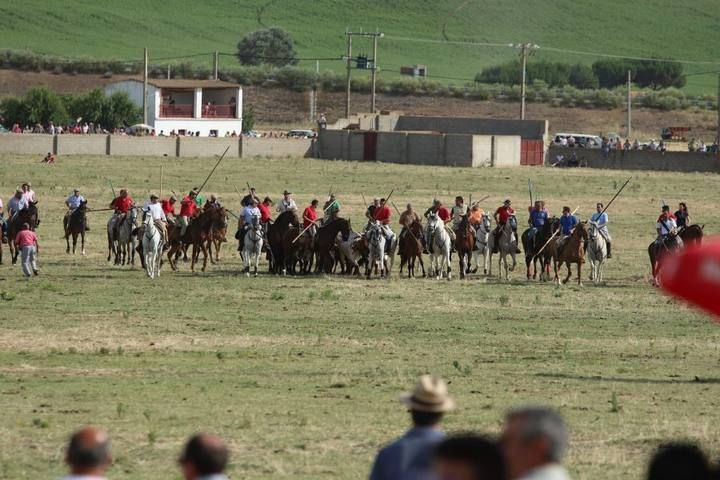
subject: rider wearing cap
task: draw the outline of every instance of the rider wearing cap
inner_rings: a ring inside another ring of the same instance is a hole
[[[148,202],[146,202],[143,208],[145,215],[150,215],[155,225],[161,233],[163,242],[163,244],[167,245],[167,218],[161,204],[159,202],[159,197],[155,194],[151,194]]]
[[[110,208],[114,209],[114,213],[110,220],[108,225],[111,230],[114,230],[117,226],[122,225],[129,211],[134,205],[134,201],[126,189],[121,189],[119,195],[115,198],[114,198],[110,204]]]
[[[450,223],[452,220],[452,215],[450,210],[443,206],[441,201],[437,199],[433,199],[433,205],[424,213],[424,217],[427,218],[433,213],[437,215],[443,222],[445,226],[445,229],[450,237],[452,243],[454,244],[456,237],[455,231],[451,228]]]
[[[572,214],[569,206],[564,206],[563,208],[562,215],[559,220],[560,224],[560,237],[557,248],[559,253],[562,249],[566,243],[567,239],[572,233],[575,227],[578,223],[577,218]]]
[[[259,203],[256,198],[252,197],[249,201],[250,203],[243,208],[240,213],[239,228],[236,237],[239,241],[239,246],[238,251],[242,251],[244,244],[244,239],[248,229],[249,229],[253,222],[254,218],[262,219],[262,215],[261,211],[258,207]]]
[[[496,228],[493,233],[494,237],[494,248],[493,252],[497,253],[499,245],[499,236],[503,228],[507,223],[511,217],[515,216],[515,212],[511,205],[512,204],[510,199],[506,199],[502,206],[498,207],[494,214],[494,218],[497,224]],[[515,228],[512,232],[516,235]],[[520,253],[519,247],[516,253]]]
[[[598,232],[603,236],[606,241],[607,247],[607,258],[613,258],[611,253],[612,249],[611,247],[612,241],[608,228],[608,223],[609,219],[607,213],[603,211],[604,207],[603,203],[597,203],[596,208],[596,212],[591,216],[590,221],[596,224],[598,228]]]
[[[534,206],[529,207],[529,216],[528,223],[530,227],[528,234],[530,241],[534,241],[535,236],[539,230],[541,230],[549,218],[549,212],[544,206],[544,201],[535,201]]]
[[[297,206],[295,202],[291,197],[292,193],[285,189],[283,193],[283,198],[278,205],[276,209],[278,213],[283,213],[287,211],[297,211]]]
[[[63,224],[66,229],[68,224],[69,219],[73,212],[81,206],[86,200],[81,194],[79,189],[75,188],[70,196],[67,197],[65,203],[68,209],[64,216],[63,220]],[[86,217],[85,222],[85,231],[90,231],[89,227],[88,222]]]
[[[177,201],[176,195],[172,195],[167,199],[161,200],[161,206],[163,210],[169,223],[174,225],[176,221],[175,216],[175,205]]]

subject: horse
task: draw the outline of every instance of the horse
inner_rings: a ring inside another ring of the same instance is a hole
[[[548,245],[554,266],[555,280],[559,286],[561,283],[558,276],[558,267],[565,263],[567,270],[567,275],[562,284],[567,283],[571,276],[571,263],[577,264],[578,278],[577,276],[578,285],[582,286],[582,279],[581,274],[582,264],[585,262],[584,247],[585,242],[589,240],[588,230],[586,223],[581,222],[577,224],[572,233],[566,240],[561,250],[558,249],[559,238],[553,238]]]
[[[369,253],[369,247],[367,238],[358,233],[351,230],[348,236],[347,240],[336,240],[336,246],[338,253],[338,262],[341,267],[341,273],[349,275],[354,274],[359,275],[361,262],[367,264],[367,260]]]
[[[171,246],[168,250],[167,257],[172,269],[177,270],[176,260],[175,256],[184,250],[184,246],[192,245],[193,248],[191,256],[191,271],[194,272],[194,265],[198,262],[201,251],[204,257],[203,260],[202,272],[206,271],[208,256],[208,241],[210,237],[213,226],[222,225],[227,225],[227,210],[223,207],[207,209],[201,213],[188,225],[184,236],[175,239],[171,242]]]
[[[465,279],[466,274],[470,273],[470,266],[472,259],[472,254],[476,241],[475,232],[468,220],[468,215],[466,214],[461,217],[456,233],[455,248],[458,254],[460,279]]]
[[[589,278],[597,284],[603,281],[603,277],[604,263],[607,258],[607,242],[605,238],[600,232],[598,224],[593,221],[589,222],[588,235],[589,241],[588,239],[587,253],[591,269]]]
[[[163,245],[161,232],[156,226],[151,214],[147,214],[143,223],[144,227],[144,232],[142,238],[142,249],[145,269],[149,278],[153,279],[160,276],[160,271]]]
[[[38,224],[38,215],[37,202],[31,202],[28,207],[20,211],[9,221],[7,233],[8,241],[8,246],[11,257],[12,263],[14,266],[16,264],[19,251],[15,244],[15,238],[18,232],[22,231],[23,224],[28,223],[28,224],[33,232]]]
[[[648,247],[648,254],[650,259],[652,272],[653,285],[658,286],[659,284],[659,274],[662,266],[662,262],[666,255],[681,249],[684,245],[684,241],[678,232],[672,232],[663,238],[660,244],[654,241]],[[690,239],[699,243],[697,239]]]
[[[500,275],[501,279],[504,271],[504,276],[505,280],[509,280],[509,272],[513,272],[517,264],[516,260],[517,244],[517,236],[514,234],[517,226],[517,219],[513,214],[502,227],[498,237],[499,267]],[[508,265],[507,257],[509,254],[512,260],[512,265]],[[491,248],[490,259],[490,270],[488,274],[492,274],[491,270],[492,252]]]
[[[704,234],[704,225],[693,224],[686,227],[681,228],[678,233],[679,237],[682,239],[684,246],[692,246],[701,245]]]
[[[220,261],[220,251],[222,244],[226,242],[226,237],[228,225],[228,222],[227,211],[224,217],[220,216],[212,226],[208,242],[208,250],[211,263],[215,264]],[[215,250],[215,256],[213,259],[213,247]]]
[[[285,235],[290,228],[295,227],[299,228],[300,224],[296,212],[291,209],[280,214],[273,223],[268,225],[266,235],[268,245],[270,272],[277,274],[285,274],[287,269],[285,257],[284,242]]]
[[[316,265],[316,271],[326,273],[331,273],[335,262],[334,252],[336,241],[338,234],[342,236],[342,241],[347,241],[351,230],[351,225],[349,220],[339,217],[330,221],[318,228],[316,236],[315,247],[315,251],[317,260]]]
[[[385,278],[386,272],[389,277],[389,272],[387,268],[388,262],[386,252],[387,240],[381,225],[377,220],[370,224],[366,232],[366,236],[368,241],[369,249],[368,261],[366,265],[366,277],[369,279],[374,269],[377,275],[379,266],[379,274],[381,278]]]
[[[111,217],[107,224],[108,252],[107,261],[110,261],[111,255],[114,255],[114,265],[134,265],[135,257],[135,240],[132,232],[135,230],[137,218],[137,210],[132,208],[121,218]]]
[[[527,279],[536,279],[538,271],[537,265],[539,259],[540,267],[540,280],[543,281],[549,279],[550,258],[546,249],[541,252],[540,251],[553,236],[559,227],[559,219],[553,217],[548,219],[541,228],[538,229],[532,239],[530,237],[530,228],[523,232],[521,239],[525,255],[526,271]]]
[[[491,223],[490,216],[486,214],[482,214],[480,225],[476,228],[475,235],[476,238],[474,252],[475,265],[471,272],[472,273],[478,273],[480,258],[483,258],[483,273],[487,276],[490,263],[490,256],[493,249],[492,243],[493,241],[493,235],[491,235]]]
[[[252,221],[244,237],[244,241],[242,254],[244,263],[244,271],[246,276],[250,277],[250,266],[254,265],[254,276],[258,277],[258,268],[263,246],[263,232],[259,217],[253,216]]]
[[[445,228],[444,222],[440,219],[436,213],[431,213],[428,218],[428,223],[426,228],[428,248],[430,252],[430,266],[428,276],[435,276],[438,280],[444,275],[451,281],[451,265],[450,261],[451,245],[451,241],[450,236]]]
[[[422,270],[422,277],[426,276],[422,257],[423,249],[422,241],[423,231],[422,223],[414,221],[406,227],[406,232],[401,237],[398,243],[401,258],[400,271],[401,275],[404,264],[407,264],[408,274],[408,278],[415,277],[415,263],[418,259]]]
[[[66,253],[70,254],[70,248],[69,237],[72,236],[72,253],[75,254],[78,235],[81,237],[81,255],[85,256],[85,239],[86,223],[87,201],[85,200],[81,202],[79,207],[74,210],[67,216],[63,218],[63,225],[65,233],[66,247]]]

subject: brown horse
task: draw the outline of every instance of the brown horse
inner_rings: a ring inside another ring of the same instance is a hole
[[[460,278],[464,279],[469,272],[470,274],[470,266],[472,257],[472,253],[476,239],[474,230],[468,220],[467,214],[463,215],[456,231],[455,248],[458,254]]]
[[[32,231],[34,231],[38,224],[38,215],[37,202],[31,202],[29,206],[17,213],[14,218],[9,221],[7,234],[8,238],[8,245],[13,265],[16,264],[19,251],[15,244],[15,238],[18,232],[22,230],[23,224],[28,223]]]
[[[80,206],[74,210],[68,215],[63,218],[63,225],[65,233],[66,247],[66,253],[70,254],[70,246],[69,237],[72,236],[72,253],[75,254],[78,236],[81,236],[81,255],[85,255],[85,234],[87,221],[86,217],[87,207],[87,200],[81,202]]]
[[[270,273],[282,274],[286,268],[284,242],[284,238],[288,230],[293,227],[299,228],[300,224],[297,215],[295,211],[289,210],[280,214],[273,223],[268,225],[266,235],[267,239],[270,263]]]
[[[208,256],[208,242],[210,238],[213,227],[224,224],[227,225],[227,213],[224,207],[209,209],[203,212],[194,219],[187,228],[184,236],[179,241],[174,241],[167,254],[168,260],[173,270],[177,269],[175,260],[175,256],[183,247],[183,245],[192,245],[191,264],[191,271],[194,271],[195,263],[199,260],[199,256],[202,251],[203,255],[203,261],[202,272],[206,271]]]
[[[572,233],[564,242],[563,246],[560,249],[558,245],[560,239],[556,238],[552,239],[546,248],[550,250],[550,255],[553,261],[555,280],[559,285],[558,268],[564,264],[567,266],[567,276],[562,282],[563,284],[567,283],[571,276],[571,264],[577,264],[577,277],[578,285],[582,285],[582,280],[581,275],[582,265],[585,261],[584,245],[589,239],[589,237],[586,223],[580,222],[576,226]]]
[[[210,235],[208,239],[207,246],[211,263],[215,264],[220,261],[219,255],[222,244],[226,242],[226,236],[228,224],[227,210],[225,216],[219,216],[213,225],[212,224]],[[215,258],[213,258],[213,247],[215,250]]]
[[[422,243],[423,233],[423,227],[421,223],[417,221],[413,221],[406,229],[405,234],[400,238],[399,245],[399,251],[401,256],[400,273],[402,273],[403,267],[406,263],[408,270],[408,278],[415,277],[415,263],[418,259],[421,267],[423,277],[426,276],[422,257],[423,247]]]
[[[541,253],[540,251],[555,233],[559,227],[559,219],[553,217],[547,219],[544,225],[538,229],[531,240],[530,233],[531,229],[527,229],[521,236],[521,240],[524,249],[526,265],[526,274],[528,280],[537,278],[538,271],[540,272],[540,280],[543,281],[549,280],[549,272],[551,260],[547,247]],[[538,270],[538,261],[540,266]]]
[[[669,238],[675,236],[670,236],[665,243],[659,246],[654,240],[649,246],[647,250],[651,265],[653,284],[657,285],[657,279],[660,269],[661,260],[665,254],[678,249],[682,246],[693,246],[701,244],[704,234],[704,225],[693,224],[689,226],[682,228],[677,232],[677,236],[682,240],[682,245],[674,238]]]
[[[332,273],[335,260],[334,252],[337,235],[341,234],[343,241],[347,241],[350,233],[351,227],[349,220],[342,218],[337,218],[318,228],[316,236],[315,249],[317,260],[316,270],[325,273]]]

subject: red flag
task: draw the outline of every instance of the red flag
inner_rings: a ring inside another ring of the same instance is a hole
[[[660,273],[660,284],[663,289],[671,294],[705,310],[715,315],[715,321],[720,323],[720,236],[705,241],[702,245],[689,247],[675,254],[666,256],[662,261],[662,267]]]

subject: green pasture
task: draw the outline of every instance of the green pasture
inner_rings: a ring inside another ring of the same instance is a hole
[[[111,199],[109,179],[116,189],[126,186],[138,202],[160,187],[160,169],[164,165],[163,193],[184,191],[201,183],[214,163],[213,159],[61,157],[56,167],[41,166],[37,157],[2,155],[0,191],[5,202],[17,184],[30,179],[40,199],[40,276],[27,282],[7,258],[0,268],[0,433],[0,479],[55,478],[63,474],[63,446],[70,431],[88,422],[105,426],[112,436],[115,461],[108,476],[115,479],[180,478],[175,462],[184,438],[198,430],[216,431],[232,446],[231,478],[363,479],[376,449],[406,429],[408,419],[397,399],[425,371],[446,377],[459,408],[447,417],[447,430],[498,433],[505,408],[531,400],[556,406],[567,419],[572,435],[568,464],[575,479],[639,479],[650,451],[663,440],[685,438],[701,442],[715,457],[719,452],[720,329],[705,316],[667,298],[650,286],[645,248],[653,237],[653,225],[662,199],[673,204],[684,199],[707,232],[718,232],[717,199],[720,179],[717,175],[533,168],[501,169],[458,169],[292,159],[225,159],[206,187],[235,211],[247,181],[275,199],[284,188],[292,190],[301,206],[334,190],[356,229],[362,227],[362,197],[385,196],[394,188],[394,203],[426,207],[435,195],[449,201],[456,194],[491,197],[483,206],[491,209],[509,195],[519,207],[528,203],[527,177],[554,213],[567,204],[586,219],[599,199],[607,201],[629,175],[634,179],[609,212],[615,255],[606,268],[606,285],[562,286],[525,281],[522,267],[514,272],[511,283],[475,276],[464,282],[398,278],[397,266],[390,281],[327,276],[303,278],[243,277],[230,239],[219,264],[193,275],[185,263],[177,273],[165,268],[157,281],[150,281],[139,268],[120,268],[105,262],[104,227],[108,212],[92,213],[86,257],[66,255],[62,232],[63,198],[78,185],[94,208],[104,208]]]

